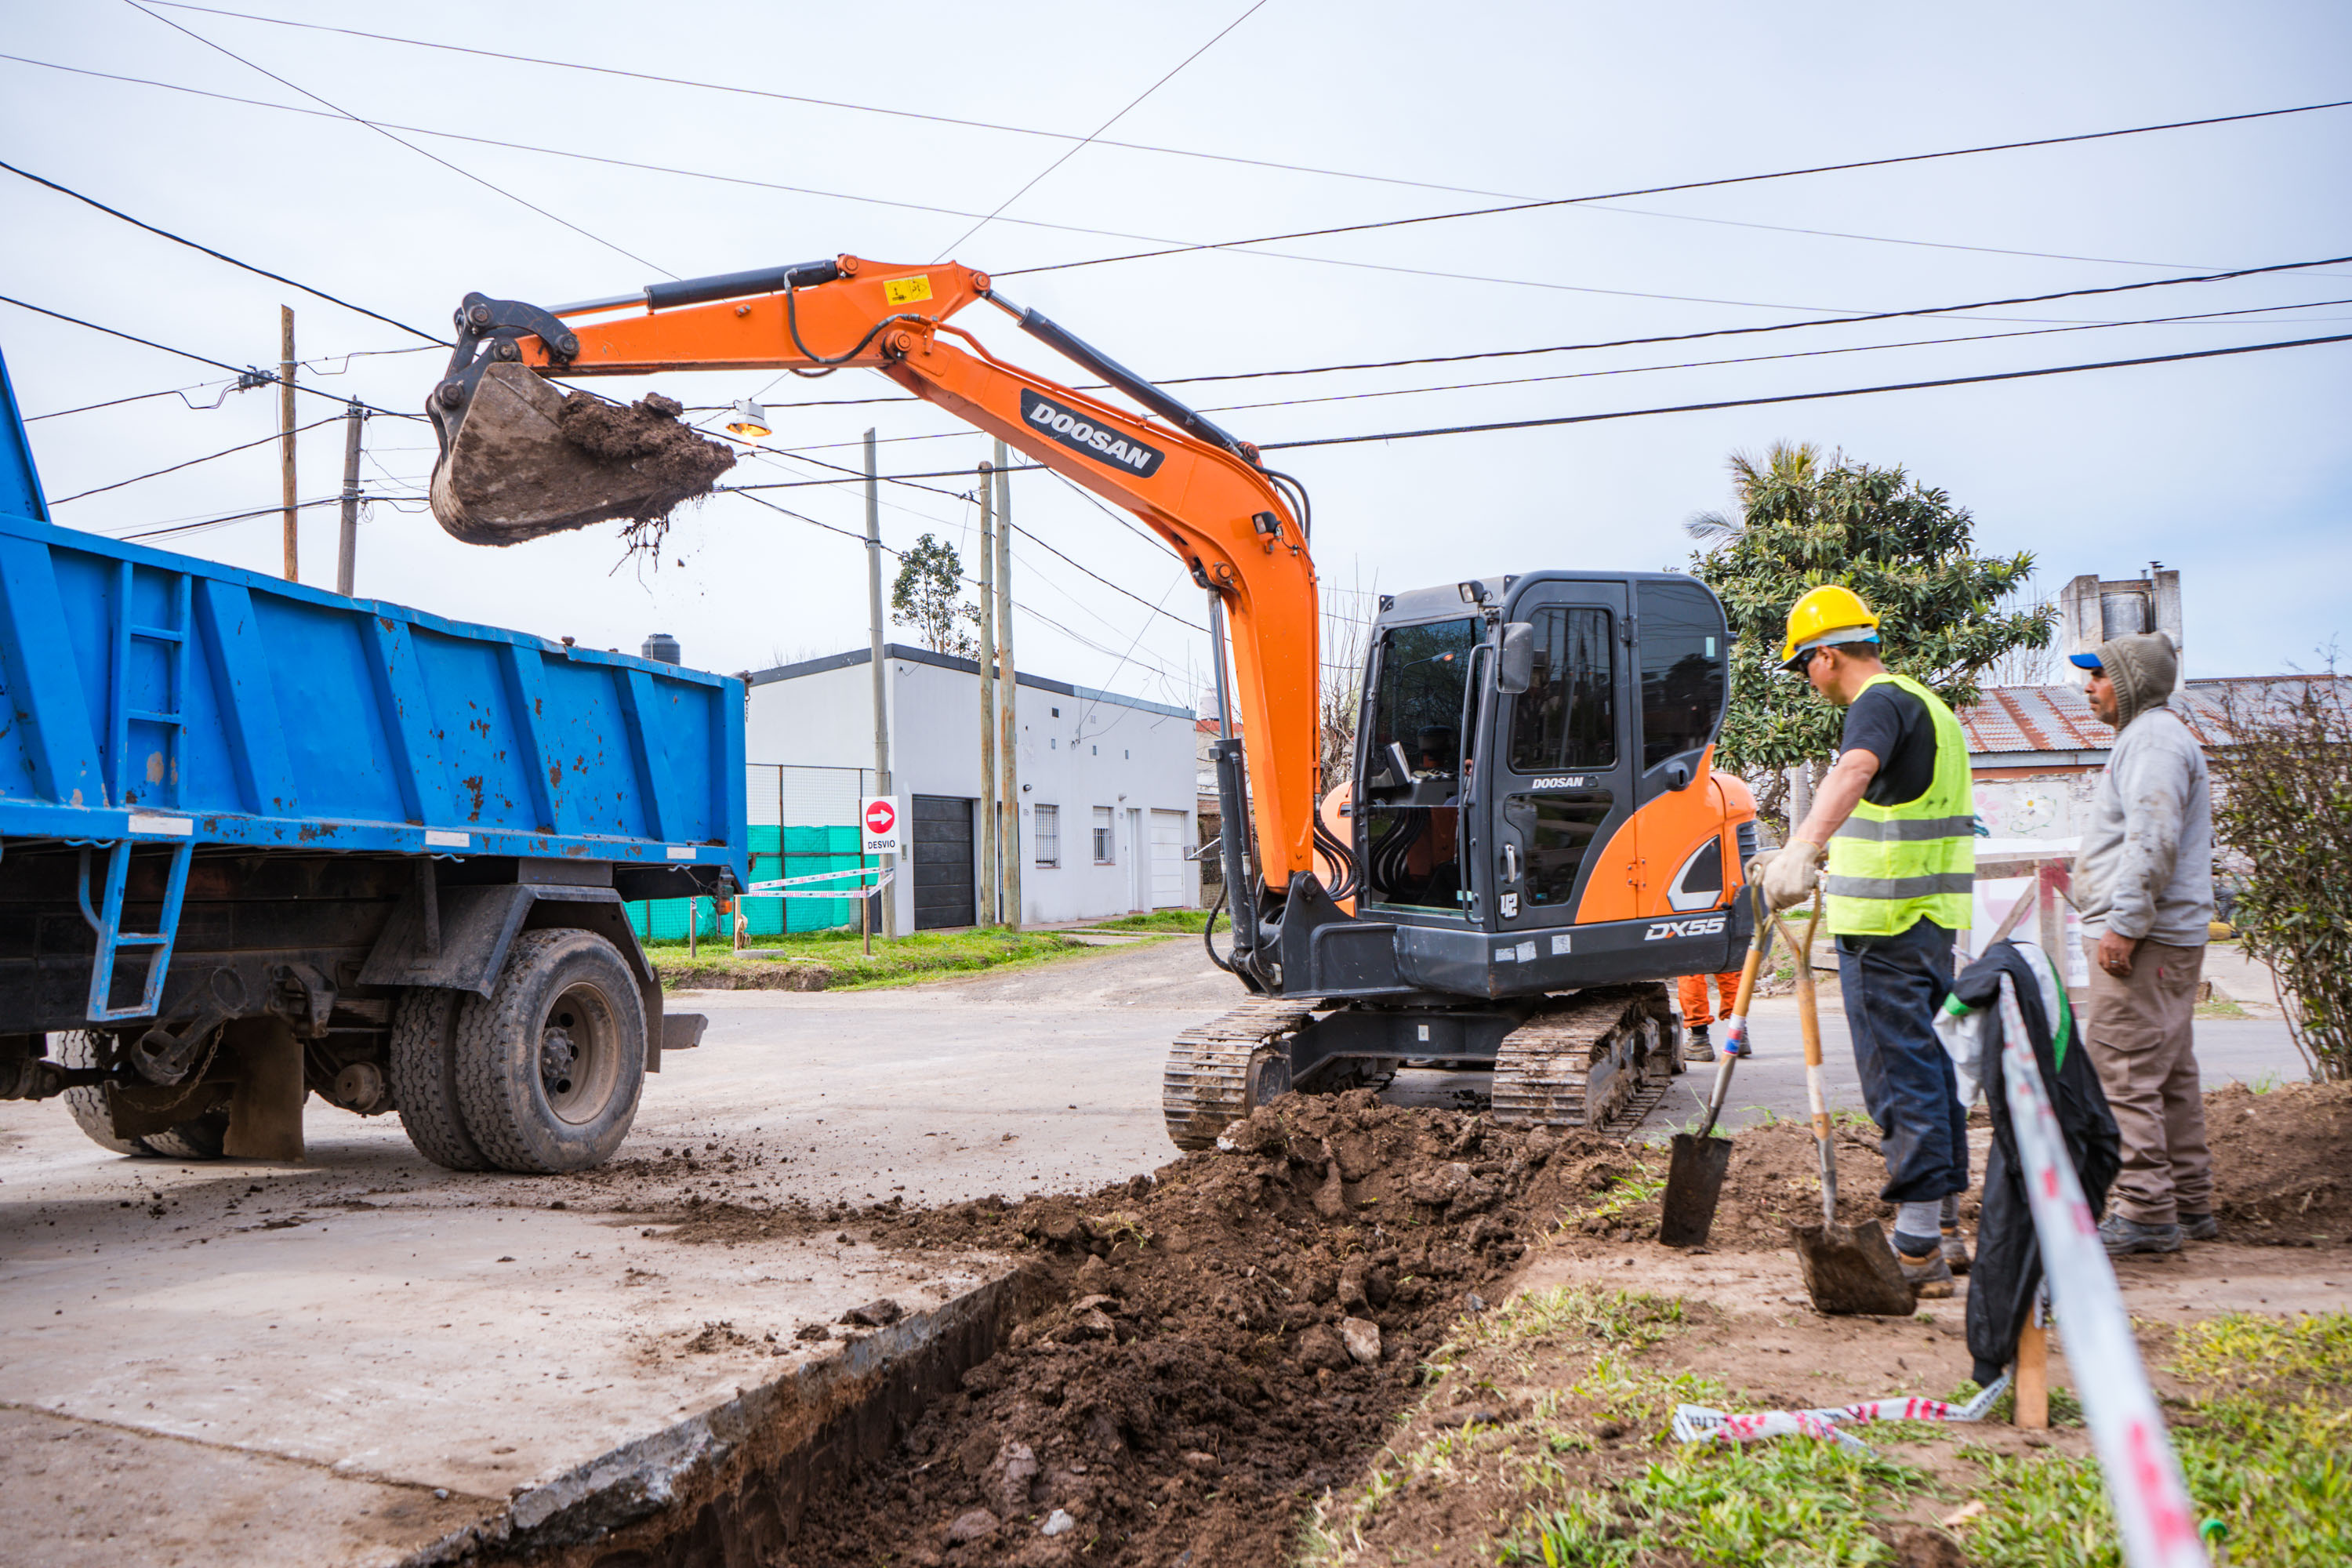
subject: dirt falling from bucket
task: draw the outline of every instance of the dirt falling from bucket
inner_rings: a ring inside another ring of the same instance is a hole
[[[673,511],[680,505],[707,494],[737,459],[724,444],[704,437],[682,422],[683,404],[657,392],[626,405],[583,392],[568,395],[556,422],[565,439],[602,461],[625,464],[654,487],[625,521],[625,536],[631,550],[657,552]]]

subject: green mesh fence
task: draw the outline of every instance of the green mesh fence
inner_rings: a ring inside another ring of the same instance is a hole
[[[753,825],[750,827],[751,879],[755,882],[856,868],[865,862],[859,852],[861,831],[853,824],[808,826]],[[749,897],[738,906],[748,920],[747,940],[822,930],[855,923],[859,916],[856,898],[796,898],[786,900]],[[632,924],[641,940],[685,941],[691,918],[698,940],[729,942],[713,899],[640,900],[626,904]],[[840,887],[856,886],[853,879],[843,878]],[[827,884],[813,884],[821,891]]]

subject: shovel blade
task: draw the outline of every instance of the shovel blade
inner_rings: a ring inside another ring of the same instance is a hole
[[[1669,1247],[1693,1247],[1706,1245],[1726,1177],[1732,1147],[1730,1139],[1680,1133],[1674,1135],[1668,1178],[1663,1201],[1659,1241]]]
[[[731,460],[723,450],[684,431],[664,449],[601,457],[565,433],[561,420],[568,395],[520,363],[499,363],[487,368],[432,476],[429,496],[432,513],[448,533],[470,544],[506,545],[616,519],[659,519],[685,500],[706,493]],[[696,468],[697,448],[709,446],[711,453]],[[682,442],[687,463],[668,460]]]
[[[1817,1310],[1830,1315],[1908,1316],[1916,1310],[1916,1298],[1876,1220],[1853,1225],[1791,1226],[1790,1232],[1808,1293]]]

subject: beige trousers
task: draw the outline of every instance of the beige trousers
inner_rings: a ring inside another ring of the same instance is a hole
[[[2193,1048],[2192,1011],[2205,949],[2143,941],[2137,947],[2129,976],[2111,976],[2093,961],[2084,1034],[2121,1137],[2121,1169],[2111,1192],[2113,1208],[2126,1218],[2146,1225],[2176,1224],[2180,1215],[2209,1215],[2213,1209],[2211,1173],[2204,1124],[2201,1083]]]

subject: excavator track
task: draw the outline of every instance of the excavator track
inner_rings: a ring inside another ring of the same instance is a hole
[[[1619,1131],[1635,1127],[1665,1096],[1675,1068],[1673,1024],[1664,1008],[1663,986],[1632,984],[1578,994],[1547,1005],[1505,1037],[1496,1063],[1492,1089],[1492,1110],[1498,1121],[1511,1124]]]
[[[1304,1026],[1312,1016],[1308,1008],[1293,1000],[1267,998],[1254,1001],[1219,1018],[1181,1032],[1171,1047],[1163,1073],[1163,1114],[1170,1135],[1177,1146],[1187,1151],[1210,1149],[1229,1123],[1246,1116],[1252,1108],[1253,1058],[1259,1077],[1259,1100],[1288,1086],[1287,1061],[1279,1048],[1282,1039]],[[1279,1072],[1280,1085],[1265,1083],[1263,1075],[1271,1068]]]

